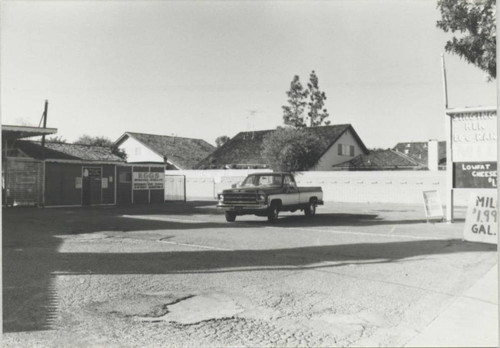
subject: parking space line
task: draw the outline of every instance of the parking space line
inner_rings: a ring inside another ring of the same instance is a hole
[[[196,248],[214,250],[229,251],[233,251],[233,249],[222,248],[218,247],[209,246],[193,244],[186,243],[182,243],[170,241],[162,240],[161,239],[157,241],[167,244],[168,244],[191,247]]]
[[[316,232],[323,232],[335,234],[358,235],[364,236],[385,237],[397,238],[406,239],[414,239],[418,240],[427,239],[441,240],[446,238],[441,237],[429,236],[416,235],[396,234],[390,233],[392,232],[386,233],[374,233],[354,231],[344,231],[334,230],[316,229],[296,227],[290,227],[286,229],[297,230],[309,231]],[[278,226],[274,227],[275,226],[267,226],[273,228],[279,228]]]
[[[126,218],[139,219],[150,220],[163,221],[172,222],[193,223],[208,223],[211,221],[202,220],[182,219],[167,217],[152,216],[134,215],[122,215],[122,217]]]

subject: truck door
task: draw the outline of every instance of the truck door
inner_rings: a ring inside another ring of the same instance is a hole
[[[295,205],[299,204],[299,192],[296,184],[292,176],[288,174],[287,173],[284,177],[283,186],[285,194],[283,196],[284,198],[282,199],[283,205]]]

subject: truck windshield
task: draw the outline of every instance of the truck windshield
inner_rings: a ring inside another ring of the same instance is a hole
[[[246,187],[251,187],[272,186],[276,186],[281,187],[282,185],[282,177],[283,176],[279,175],[265,174],[267,175],[249,175],[243,182],[241,186]]]

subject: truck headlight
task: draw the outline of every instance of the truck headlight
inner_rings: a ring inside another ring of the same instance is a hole
[[[224,198],[223,194],[218,194],[218,199],[221,203],[224,199]]]
[[[264,194],[260,194],[257,196],[257,200],[260,201],[265,202],[266,200],[266,195]]]

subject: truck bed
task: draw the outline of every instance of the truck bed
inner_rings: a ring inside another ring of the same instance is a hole
[[[297,187],[297,188],[300,193],[315,192],[321,192],[322,190],[322,188],[320,187],[304,187],[300,186],[302,187]]]

